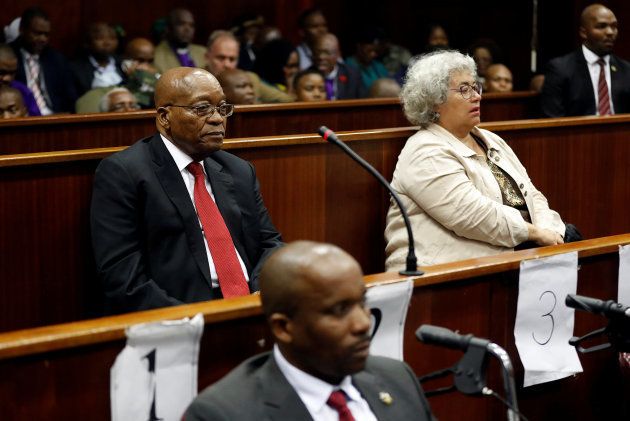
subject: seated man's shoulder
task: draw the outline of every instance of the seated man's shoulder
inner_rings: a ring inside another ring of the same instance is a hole
[[[411,370],[406,363],[392,358],[377,356],[370,356],[367,361],[365,371],[374,374],[379,375],[379,377],[385,376],[394,379],[402,379],[401,374],[410,374]]]
[[[193,402],[186,411],[185,420],[212,419],[245,419],[239,418],[252,413],[252,406],[260,397],[260,383],[259,374],[265,365],[272,357],[272,353],[264,353],[253,357],[243,362],[220,380],[204,390]]]

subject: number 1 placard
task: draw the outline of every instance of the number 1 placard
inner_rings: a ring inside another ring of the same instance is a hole
[[[559,379],[581,372],[582,368],[575,349],[567,343],[572,336],[574,324],[574,310],[565,306],[564,301],[567,294],[575,294],[577,286],[577,251],[538,259],[521,262],[519,282],[519,292],[516,321],[514,334],[519,355],[525,369],[524,387]]]

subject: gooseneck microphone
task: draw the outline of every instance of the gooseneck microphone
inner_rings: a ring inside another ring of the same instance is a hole
[[[423,381],[444,376],[447,372],[452,372],[454,376],[454,386],[459,392],[469,395],[491,395],[502,401],[507,407],[507,417],[509,421],[527,420],[519,411],[512,363],[509,356],[503,348],[487,339],[475,337],[471,334],[462,335],[443,327],[428,325],[422,325],[416,331],[416,338],[424,343],[463,351],[465,354],[459,362],[453,367],[423,376]],[[502,367],[503,381],[506,398],[504,399],[486,385],[487,358],[488,354],[498,359]],[[437,394],[452,390],[451,388],[436,390]]]
[[[574,309],[602,315],[608,318],[625,317],[630,317],[630,307],[624,305],[611,300],[605,301],[589,297],[571,294],[568,294],[565,300],[566,306]]]
[[[408,235],[408,252],[406,260],[406,266],[405,270],[401,270],[399,274],[407,276],[418,276],[425,273],[417,267],[417,259],[415,255],[415,249],[413,235],[407,213],[398,196],[391,186],[379,172],[344,143],[339,140],[334,132],[325,126],[321,126],[318,130],[318,134],[325,140],[339,147],[355,161],[363,167],[381,183],[390,193],[396,202],[401,211]]]

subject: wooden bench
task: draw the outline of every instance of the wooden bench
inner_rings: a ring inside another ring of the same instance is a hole
[[[199,387],[203,388],[217,380],[247,357],[270,347],[269,335],[262,317],[258,296],[249,296],[235,299],[208,302],[0,334],[0,407],[4,419],[78,419],[109,420],[109,371],[117,355],[124,347],[124,329],[133,324],[186,317],[201,312],[206,322],[200,350]],[[463,354],[418,343],[413,334],[419,325],[427,323],[446,327],[489,339],[507,349],[517,370],[517,383],[522,385],[522,370],[514,344],[513,331],[518,291],[518,270],[521,261],[572,251],[579,252],[581,269],[578,273],[578,294],[614,300],[617,286],[618,246],[630,243],[630,233],[563,245],[522,251],[424,268],[427,274],[414,279],[415,286],[406,322],[404,350],[405,359],[419,375],[453,365]],[[627,419],[626,397],[616,361],[616,354],[609,350],[581,357],[584,373],[568,379],[519,390],[519,407],[530,420],[559,420]],[[492,398],[472,398],[455,393],[430,399],[434,413],[441,420],[505,420],[505,408]],[[575,333],[580,335],[605,324],[604,318],[576,311]],[[368,284],[401,279],[396,273],[384,273],[364,277]],[[502,391],[496,364],[490,364],[489,385],[497,391]],[[259,339],[266,340],[261,348]]]

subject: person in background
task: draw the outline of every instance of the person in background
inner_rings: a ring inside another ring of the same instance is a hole
[[[592,4],[584,9],[580,18],[579,35],[582,41],[580,49],[552,60],[548,64],[540,99],[543,117],[553,117],[593,115],[610,115],[630,112],[630,63],[613,54],[613,50],[619,32],[617,18],[610,9],[600,4]]]
[[[326,90],[324,76],[319,70],[312,68],[304,70],[297,73],[294,80],[297,101],[321,101],[326,100]]]
[[[380,40],[375,30],[368,29],[361,31],[357,39],[356,50],[355,54],[347,59],[346,64],[359,70],[364,91],[368,91],[374,81],[380,78],[384,78],[389,76],[387,70],[381,62],[377,60],[377,50]]]
[[[371,98],[395,98],[399,97],[401,89],[400,85],[394,80],[389,78],[382,78],[376,80],[372,85],[370,89],[368,97]]]
[[[204,55],[207,49],[203,46],[192,43],[195,33],[195,20],[193,15],[188,9],[178,8],[171,11],[168,15],[166,21],[166,26],[165,39],[156,47],[154,63],[159,72],[162,73],[170,68],[182,66],[187,67],[203,67],[205,63]]]
[[[185,421],[282,420],[300,421],[311,420],[373,421],[382,420],[429,421],[434,417],[415,374],[404,362],[388,358],[369,355],[370,341],[370,310],[365,306],[366,288],[358,262],[336,245],[299,241],[290,244],[273,253],[263,267],[260,278],[262,308],[275,343],[273,350],[250,358],[195,398],[182,417]]]
[[[484,90],[488,92],[513,92],[513,81],[512,74],[508,67],[502,64],[496,64],[489,65],[486,71]]]
[[[255,65],[255,72],[259,75],[263,82],[286,94],[293,96],[294,92],[293,82],[293,78],[299,70],[299,61],[298,54],[293,46],[289,41],[282,39],[277,39],[269,42],[259,51]]]
[[[122,85],[126,79],[126,75],[121,68],[121,60],[114,55],[118,47],[118,40],[114,28],[110,25],[104,22],[97,22],[89,25],[86,32],[86,36],[85,47],[86,53],[72,62],[71,66],[75,83],[76,90],[79,96],[92,89]]]
[[[337,37],[333,33],[328,33],[316,38],[313,45],[314,63],[312,68],[316,68],[325,76],[326,98],[330,100],[345,99],[355,99],[365,96],[362,87],[359,71],[340,60],[341,54]]]
[[[449,40],[448,36],[444,27],[439,24],[432,24],[428,26],[426,41],[426,45],[424,49],[425,53],[431,52],[439,50],[449,49]]]
[[[16,79],[26,85],[32,92],[42,116],[54,113],[65,113],[74,111],[74,104],[77,97],[69,65],[64,56],[49,46],[51,27],[51,21],[43,10],[36,7],[32,7],[25,10],[21,17],[20,24],[20,36],[10,44],[13,49],[18,60]]]
[[[100,112],[122,112],[135,111],[140,109],[136,98],[129,90],[123,87],[117,87],[112,89],[103,96],[99,105]]]
[[[207,70],[216,77],[226,70],[233,70],[237,68],[238,62],[239,42],[231,32],[223,30],[215,30],[209,37],[207,51],[205,57]],[[256,97],[258,102],[265,103],[291,102],[294,100],[292,96],[273,87],[262,82],[257,74],[253,72],[246,72],[253,85]]]
[[[155,86],[160,75],[154,65],[154,61],[155,47],[151,41],[145,38],[134,38],[126,45],[122,64],[122,68],[128,78],[125,85],[135,96],[140,106],[145,109],[153,108],[154,105],[153,100],[155,90]]]
[[[22,98],[21,91],[7,85],[0,85],[0,119],[8,119],[24,117],[28,116],[27,111]]]
[[[411,124],[420,126],[419,131],[408,139],[398,158],[391,185],[400,196],[404,206],[408,211],[420,265],[431,265],[501,253],[530,242],[542,246],[560,244],[581,239],[574,227],[564,224],[557,212],[550,209],[546,198],[532,183],[525,169],[507,143],[494,133],[479,128],[482,86],[478,82],[475,63],[472,58],[455,51],[438,51],[423,56],[410,67],[401,95],[404,112]],[[408,243],[405,225],[399,208],[392,202],[388,211],[385,231],[386,245],[386,270],[398,270],[404,266]]]
[[[256,59],[255,40],[263,27],[265,20],[263,16],[250,13],[246,13],[236,18],[233,26],[230,31],[236,36],[239,41],[240,47],[238,62],[241,69],[249,71],[253,70],[254,63]]]
[[[296,50],[299,56],[300,70],[306,69],[312,66],[314,61],[313,54],[313,47],[315,39],[329,32],[326,19],[322,11],[317,8],[311,8],[306,10],[305,10],[298,16],[298,21],[299,34],[303,41],[297,46]]]
[[[226,97],[226,101],[232,104],[239,105],[249,105],[258,103],[255,93],[253,84],[247,72],[239,69],[226,69],[217,76],[217,79],[220,83]]]
[[[6,44],[0,44],[0,86],[9,86],[18,90],[21,94],[24,105],[25,104],[28,116],[39,116],[41,115],[40,111],[32,92],[27,86],[15,79],[18,66],[18,60],[12,48]]]

